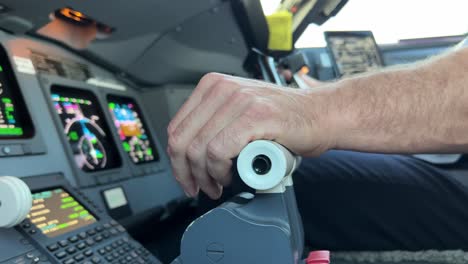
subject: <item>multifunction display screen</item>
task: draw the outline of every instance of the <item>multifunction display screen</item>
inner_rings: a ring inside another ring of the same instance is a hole
[[[328,48],[331,56],[338,76],[349,76],[355,74],[371,71],[381,68],[383,64],[378,47],[372,34],[370,31],[361,31],[355,32],[351,31],[349,32],[325,32]]]
[[[33,199],[33,204],[28,217],[33,225],[34,224],[45,235],[49,237],[54,237],[65,234],[96,222],[96,218],[81,204],[72,196],[62,188],[56,188],[56,189],[39,192],[32,195]]]
[[[24,101],[20,93],[18,85],[11,67],[9,63],[8,58],[3,48],[0,48],[0,139],[4,139],[27,138],[32,137],[34,133],[32,123],[26,108]]]
[[[133,99],[125,97],[109,95],[108,98],[108,107],[122,144],[124,149],[135,164],[138,164],[160,160],[157,151],[157,150],[149,134],[148,128],[144,123],[141,111],[136,103]]]
[[[83,90],[72,88],[57,86],[52,86],[51,95],[55,111],[59,116],[64,128],[63,131],[72,149],[77,166],[85,172],[89,172],[120,167],[121,161],[108,126],[105,121],[103,113],[96,98],[91,92]]]

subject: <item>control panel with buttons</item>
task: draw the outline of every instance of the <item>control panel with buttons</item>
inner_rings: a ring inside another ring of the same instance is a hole
[[[26,181],[33,193],[33,205],[28,217],[16,227],[30,242],[34,246],[35,250],[22,255],[16,258],[29,260],[23,263],[96,264],[117,263],[160,264],[161,262],[127,233],[126,229],[106,213],[90,203],[83,193],[73,189],[65,182],[60,182],[52,188],[37,187]]]

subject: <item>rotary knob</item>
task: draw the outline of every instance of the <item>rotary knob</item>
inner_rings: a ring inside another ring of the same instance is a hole
[[[23,181],[18,178],[9,176],[1,176],[0,181],[0,228],[9,228],[14,226],[18,224],[24,220],[27,216],[32,206],[32,196],[31,192],[29,188]]]

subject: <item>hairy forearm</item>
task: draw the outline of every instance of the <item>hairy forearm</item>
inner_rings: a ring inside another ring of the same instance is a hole
[[[332,148],[372,152],[399,153],[452,153],[468,151],[468,49],[463,49],[429,61],[401,69],[391,69],[376,73],[343,80],[329,85],[329,89],[313,92],[311,98],[316,95],[319,113],[323,111],[321,120],[326,124],[332,139]]]

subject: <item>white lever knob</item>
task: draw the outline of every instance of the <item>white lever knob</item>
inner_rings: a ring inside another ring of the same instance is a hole
[[[7,176],[2,176],[0,179],[0,228],[9,228],[14,226],[18,224],[24,220],[27,216],[32,206],[32,197],[31,192],[28,186],[21,180],[15,177]]]
[[[282,183],[284,178],[290,175],[294,170],[297,164],[297,159],[293,154],[282,145],[272,141],[264,140],[258,140],[250,143],[240,152],[237,161],[237,169],[242,180],[249,186],[260,191],[264,191],[272,189]]]

